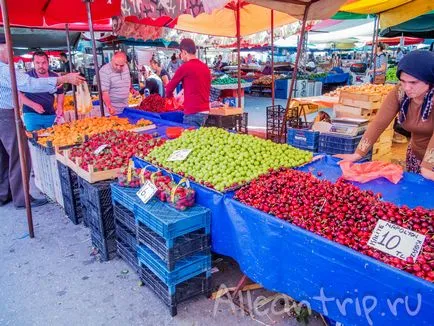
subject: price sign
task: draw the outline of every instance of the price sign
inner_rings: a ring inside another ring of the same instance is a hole
[[[368,245],[381,251],[403,260],[412,257],[415,262],[420,252],[425,239],[425,236],[421,234],[383,220],[379,220],[368,242]]]
[[[108,144],[102,144],[104,145],[100,145],[94,152],[95,155],[99,155],[103,150],[109,146]]]
[[[190,153],[191,153],[192,149],[182,149],[180,150],[176,150],[168,157],[167,161],[182,161],[186,159]]]
[[[154,196],[157,190],[157,188],[151,181],[147,180],[146,181],[144,184],[137,193],[137,195],[142,201],[145,204]]]

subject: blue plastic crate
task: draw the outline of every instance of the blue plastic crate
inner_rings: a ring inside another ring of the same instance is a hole
[[[288,90],[281,90],[275,89],[275,98],[280,99],[286,99],[288,98],[287,91]]]
[[[141,245],[137,245],[137,253],[139,266],[145,266],[149,269],[162,281],[169,286],[169,294],[174,294],[176,285],[192,278],[200,274],[205,273],[211,274],[211,256],[209,251],[206,253],[201,253],[195,254],[187,258],[180,260],[177,262],[173,271],[168,271],[166,264],[154,253],[148,247]]]
[[[206,234],[210,234],[210,226],[211,214],[209,209],[199,205],[196,205],[184,211],[180,211],[169,205],[156,199],[151,199],[146,205],[136,196],[137,189],[122,187],[113,183],[111,186],[112,192],[112,200],[120,204],[134,213],[137,225],[139,221],[163,238],[169,240],[170,246],[173,246],[173,239],[191,232],[204,228]]]
[[[136,205],[134,211],[136,222],[141,222],[162,237],[169,240],[169,245],[173,246],[172,242],[174,238],[181,236],[199,229],[204,228],[206,234],[210,234],[210,224],[211,214],[209,209],[198,205],[196,205],[184,211],[180,211],[163,202],[156,199],[152,199],[146,204]]]
[[[318,151],[319,135],[321,134],[317,131],[314,131],[306,129],[301,129],[289,128],[287,136],[288,144],[295,147],[316,152]]]
[[[177,313],[177,305],[182,302],[202,294],[206,295],[208,298],[211,297],[211,278],[208,273],[203,273],[177,285],[169,287],[163,282],[148,268],[142,265],[139,269],[140,278],[144,284],[149,288],[169,307],[171,316],[174,317]]]
[[[363,135],[355,136],[336,135],[332,134],[323,133],[319,135],[318,152],[332,155],[337,154],[347,154],[354,153]]]
[[[134,206],[137,204],[141,203],[140,199],[138,198],[136,194],[139,189],[138,188],[134,188],[122,187],[112,182],[111,186],[112,196],[112,200],[114,203],[118,203],[127,209],[132,212],[134,211]]]

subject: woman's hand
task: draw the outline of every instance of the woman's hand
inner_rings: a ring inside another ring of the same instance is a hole
[[[434,181],[434,171],[429,170],[428,168],[422,167],[421,168],[421,174],[424,178]]]
[[[355,153],[351,154],[337,154],[332,157],[334,157],[342,159],[343,161],[347,161],[354,162],[359,160],[363,157],[359,154]]]

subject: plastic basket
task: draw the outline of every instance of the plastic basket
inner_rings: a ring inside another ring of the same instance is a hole
[[[138,272],[139,270],[137,257],[137,253],[135,247],[134,249],[130,247],[120,239],[117,239],[117,254],[126,262],[132,267],[134,271]]]
[[[60,184],[64,206],[64,209],[67,216],[74,224],[79,224],[83,217],[81,204],[79,191],[78,180],[77,176],[70,168],[59,162],[57,165]]]
[[[134,248],[135,251],[137,246],[136,234],[128,230],[120,223],[115,223],[116,234],[116,238],[126,244],[131,248]]]
[[[209,272],[211,268],[211,256],[209,251],[207,252],[195,254],[187,258],[182,259],[177,262],[173,271],[168,270],[165,263],[154,253],[148,247],[141,245],[137,245],[137,254],[140,267],[145,266],[151,270],[163,282],[170,287],[176,285],[192,278],[202,273]]]
[[[117,248],[115,231],[113,230],[104,238],[98,230],[91,228],[91,237],[92,245],[97,249],[102,261],[107,261],[112,259],[116,256],[116,252]]]
[[[355,136],[356,137],[341,135],[335,135],[323,133],[319,137],[318,152],[329,154],[340,154],[353,153],[357,147],[363,135]]]
[[[288,144],[294,147],[298,148],[312,151],[317,152],[318,150],[319,138],[320,132],[305,129],[301,129],[289,128],[288,131]]]
[[[179,237],[177,237],[173,242],[171,247],[168,240],[163,238],[146,226],[139,222],[137,229],[137,239],[139,243],[145,245],[155,253],[165,263],[168,270],[171,271],[175,268],[175,263],[196,253],[210,250],[210,236],[206,234],[204,229],[189,233]]]
[[[135,220],[133,212],[132,212],[119,204],[115,204],[113,205],[114,215],[115,221],[119,221],[124,226],[131,232],[134,233],[136,232],[136,227]]]
[[[185,281],[175,286],[168,286],[157,277],[150,269],[143,265],[139,269],[140,277],[143,283],[155,293],[169,308],[172,317],[177,315],[177,305],[182,302],[197,296],[203,294],[210,298],[211,294],[211,278],[208,273],[204,273]]]

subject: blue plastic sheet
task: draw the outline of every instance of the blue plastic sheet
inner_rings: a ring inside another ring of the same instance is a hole
[[[256,282],[262,284],[265,288],[286,294],[300,301],[304,299],[313,310],[347,325],[365,325],[371,322],[375,325],[434,325],[434,285],[414,276],[398,270],[346,247],[333,242],[248,206],[233,199],[234,192],[223,194],[191,181],[191,186],[196,190],[198,203],[212,210],[211,228],[212,251],[232,257],[238,262],[243,273]],[[403,180],[397,186],[380,179],[361,186],[376,191],[380,189],[386,199],[401,204],[430,206],[434,203],[425,195],[429,192],[434,193],[434,183],[422,179],[418,176],[406,173]],[[326,157],[299,169],[306,171],[322,171],[324,177],[333,181],[339,177],[340,169],[334,158]],[[409,191],[414,193],[423,189],[425,199],[416,200],[407,195]],[[150,164],[138,158],[134,158],[136,167],[143,167]],[[175,181],[179,181],[180,177],[174,174]]]
[[[161,113],[144,111],[130,108],[126,108],[123,113],[127,114],[128,115],[139,115],[146,119],[147,118],[154,118],[182,124],[183,122],[184,113],[181,111],[167,112],[163,112]]]
[[[166,139],[166,131],[167,127],[181,127],[186,129],[192,127],[190,126],[158,118],[158,114],[154,115],[151,113],[133,109],[126,108],[122,113],[117,116],[124,118],[128,118],[131,123],[135,123],[141,119],[145,119],[149,120],[155,124],[157,128],[144,132],[152,134],[156,132],[162,137]]]
[[[427,208],[434,209],[434,181],[427,180],[418,174],[404,172],[404,176],[397,185],[393,184],[383,177],[364,184],[355,182],[352,182],[364,190],[371,190],[377,193],[381,193],[385,201],[393,202],[398,205],[406,205],[413,208],[417,206],[421,206]],[[324,156],[323,158],[317,161],[300,168],[298,169],[307,172],[322,172],[322,178],[335,182],[342,174],[341,168],[338,164],[339,159],[329,156]]]
[[[334,74],[329,74],[325,77],[320,79],[319,81],[322,81],[323,84],[336,84],[345,83],[348,81],[349,77],[349,73],[332,73]]]

